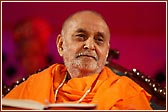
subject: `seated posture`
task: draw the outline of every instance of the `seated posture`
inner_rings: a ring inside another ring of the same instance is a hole
[[[62,27],[62,32],[58,36],[56,41],[57,47],[59,53],[63,58],[65,64],[54,64],[42,71],[36,74],[31,75],[28,79],[16,87],[7,94],[4,98],[27,99],[35,100],[44,104],[50,102],[48,103],[72,102],[77,103],[81,103],[98,104],[96,109],[103,110],[129,110],[133,109],[144,110],[148,110],[152,109],[149,102],[151,95],[147,93],[144,89],[137,84],[126,76],[120,76],[111,71],[111,69],[105,66],[106,61],[108,54],[110,46],[110,32],[109,28],[107,24],[101,15],[93,11],[86,10],[77,12],[69,17],[64,23]]]

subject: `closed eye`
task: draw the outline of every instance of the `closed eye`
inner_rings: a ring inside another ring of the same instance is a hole
[[[100,44],[104,42],[104,38],[101,36],[96,36],[95,39],[96,43]]]
[[[97,33],[94,38],[95,38],[96,43],[101,44],[104,42],[104,33],[100,32],[97,32]]]
[[[103,41],[103,39],[101,38],[96,39],[99,41]]]
[[[83,34],[78,34],[75,36],[80,37],[85,37],[85,35]]]

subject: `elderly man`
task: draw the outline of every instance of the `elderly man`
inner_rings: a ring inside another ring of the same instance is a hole
[[[114,109],[139,109],[137,110],[146,109],[151,109],[149,102],[151,96],[142,88],[134,82],[128,78],[124,76],[121,77],[112,72],[105,64],[108,55],[109,47],[110,33],[109,28],[102,16],[96,12],[92,11],[85,10],[76,13],[72,15],[65,21],[63,25],[61,34],[58,35],[56,42],[59,54],[63,57],[65,65],[60,64],[56,64],[52,65],[48,68],[40,72],[29,77],[26,81],[22,83],[5,96],[7,98],[32,99],[45,104],[47,101],[51,103],[65,102],[86,103],[97,104],[97,109],[103,109],[107,110]]]

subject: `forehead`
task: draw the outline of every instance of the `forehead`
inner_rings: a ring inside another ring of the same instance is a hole
[[[83,13],[78,13],[73,15],[70,19],[66,21],[64,28],[65,31],[66,29],[66,32],[76,30],[79,28],[85,29],[86,31],[91,32],[104,32],[108,34],[110,33],[109,30],[109,29],[106,23],[103,18],[99,15],[92,12],[81,12]]]

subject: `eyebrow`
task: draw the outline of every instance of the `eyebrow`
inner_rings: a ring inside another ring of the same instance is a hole
[[[75,31],[78,33],[88,33],[85,29],[81,28],[80,28]],[[104,37],[106,35],[102,32],[96,32],[96,36],[97,35]]]
[[[87,33],[87,31],[82,28],[80,28],[75,31],[78,33],[82,33],[80,32],[84,33]]]

